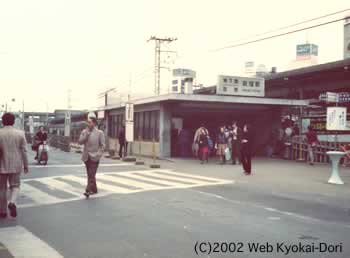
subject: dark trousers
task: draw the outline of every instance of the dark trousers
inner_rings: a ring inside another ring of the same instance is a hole
[[[87,174],[87,184],[86,191],[89,192],[97,193],[96,176],[97,169],[99,164],[99,162],[92,161],[90,158],[85,163]]]
[[[128,144],[126,141],[125,143],[119,144],[119,157],[121,158],[127,156],[127,148]]]
[[[20,179],[20,173],[2,174],[1,172],[0,177],[0,213],[4,214],[7,213],[7,209],[8,201],[12,203],[16,203],[16,200],[19,193]],[[9,184],[10,191],[10,195],[8,196],[7,190],[8,186]]]
[[[246,144],[242,144],[241,149],[241,160],[243,167],[244,171],[249,174],[251,173],[251,151],[250,147],[245,145]]]
[[[241,162],[241,158],[240,143],[238,140],[232,140],[232,150],[231,148],[232,152],[231,155],[232,163],[235,164],[237,159],[239,163]]]

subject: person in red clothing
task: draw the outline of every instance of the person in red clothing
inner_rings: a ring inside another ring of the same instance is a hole
[[[350,144],[346,144],[346,145],[341,146],[341,150],[345,152],[344,160],[343,162],[343,166],[345,167],[349,165],[350,165]]]
[[[308,156],[309,164],[312,165],[314,164],[314,151],[316,146],[318,142],[317,134],[313,128],[311,127],[313,126],[308,126],[308,132],[306,133],[306,137],[308,149]]]

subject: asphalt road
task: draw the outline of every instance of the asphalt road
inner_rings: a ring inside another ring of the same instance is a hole
[[[290,179],[290,187],[267,179],[272,176],[270,170],[263,176],[242,177],[240,167],[222,166],[215,164],[203,165],[190,161],[162,162],[161,170],[152,170],[145,166],[140,166],[106,159],[99,168],[99,194],[86,201],[82,195],[85,179],[85,170],[76,153],[69,154],[52,150],[48,167],[39,167],[32,163],[30,174],[23,177],[22,192],[19,201],[19,216],[15,219],[7,219],[0,222],[0,257],[60,257],[85,258],[100,257],[113,258],[150,257],[154,258],[177,257],[350,257],[350,206],[344,194],[348,193],[348,186],[341,188],[320,184],[307,183],[307,179],[301,179],[300,189],[293,186],[294,181]],[[292,164],[280,161],[258,161],[255,165],[255,171],[263,171],[271,163],[275,162],[276,174]],[[249,250],[253,243],[262,245],[258,251]],[[306,173],[310,169],[317,171],[326,170],[302,166]],[[279,180],[288,181],[287,172],[285,180],[280,176]],[[312,247],[321,249],[312,251]]]

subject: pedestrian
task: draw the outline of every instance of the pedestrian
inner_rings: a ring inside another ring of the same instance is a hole
[[[119,151],[119,155],[120,159],[121,159],[127,155],[127,144],[126,137],[125,126],[123,125],[120,130],[118,135]]]
[[[218,154],[221,160],[221,163],[219,164],[225,164],[226,160],[225,155],[225,151],[227,147],[227,139],[225,135],[225,129],[224,127],[220,127],[220,131],[217,136],[216,138],[216,142],[217,156]]]
[[[83,130],[81,134],[79,140],[79,144],[84,144],[84,149],[82,155],[82,159],[85,164],[87,173],[87,185],[86,190],[84,194],[87,198],[92,194],[96,194],[98,192],[97,188],[96,179],[96,174],[99,163],[102,156],[104,152],[105,146],[105,137],[103,131],[96,129],[97,122],[96,117],[88,117],[87,124],[87,128]]]
[[[252,133],[248,124],[245,124],[243,130],[242,138],[241,143],[241,160],[243,167],[245,175],[250,175],[251,173],[251,163],[252,149],[252,145],[253,137]]]
[[[199,157],[199,148],[198,144],[199,136],[201,131],[204,130],[207,135],[209,135],[209,131],[207,130],[203,124],[201,124],[201,125],[195,132],[193,140],[193,146],[192,148],[195,156],[198,157]]]
[[[242,129],[238,127],[237,123],[235,120],[232,125],[232,137],[231,150],[231,154],[232,164],[236,164],[236,162],[237,160],[239,165],[241,162],[241,155],[240,150],[242,133]]]
[[[316,131],[314,130],[312,126],[308,126],[308,131],[306,134],[306,138],[308,150],[308,157],[309,163],[310,165],[314,165],[314,152],[316,147],[318,143],[318,139]]]
[[[44,143],[47,139],[47,133],[45,131],[43,126],[41,126],[40,125],[39,130],[36,134],[34,140],[35,145],[34,150],[35,148],[36,152],[35,160],[39,159],[38,158],[39,149],[40,145],[44,144]]]
[[[208,164],[208,157],[209,149],[208,136],[205,130],[203,128],[200,132],[198,140],[199,150],[199,157],[202,165],[203,164],[205,160]]]
[[[14,128],[13,126],[15,122],[15,116],[11,113],[5,113],[2,117],[2,122],[4,127],[0,129],[0,218],[7,218],[7,208],[9,209],[11,217],[17,217],[17,211],[16,202],[20,189],[20,174],[23,170],[26,175],[28,172],[28,162],[26,145],[27,145],[24,132]],[[10,193],[7,200],[7,185],[9,185]]]

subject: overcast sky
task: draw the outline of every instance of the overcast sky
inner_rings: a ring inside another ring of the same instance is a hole
[[[241,74],[244,68],[244,62],[251,60],[266,65],[269,69],[275,65],[279,71],[284,70],[295,57],[296,44],[308,42],[319,44],[319,63],[323,63],[343,59],[343,21],[338,23],[276,39],[217,52],[209,51],[224,46],[242,38],[286,25],[345,9],[350,7],[349,0],[320,1],[316,0],[271,1],[199,0],[130,0],[126,1],[112,0],[0,0],[0,100],[2,104],[15,97],[16,102],[11,104],[12,110],[17,111],[22,108],[23,99],[27,111],[44,111],[67,107],[67,95],[70,88],[73,109],[86,109],[96,106],[97,94],[105,89],[116,87],[118,92],[127,92],[130,76],[132,80],[131,94],[153,92],[154,42],[146,42],[152,34],[161,37],[178,37],[177,41],[168,45],[165,49],[177,51],[177,54],[163,55],[163,62],[171,68],[182,67],[197,70],[197,82],[206,85],[215,84],[217,74]],[[162,87],[164,93],[170,82],[166,72],[162,72]],[[315,23],[342,17],[346,14],[341,14]]]

